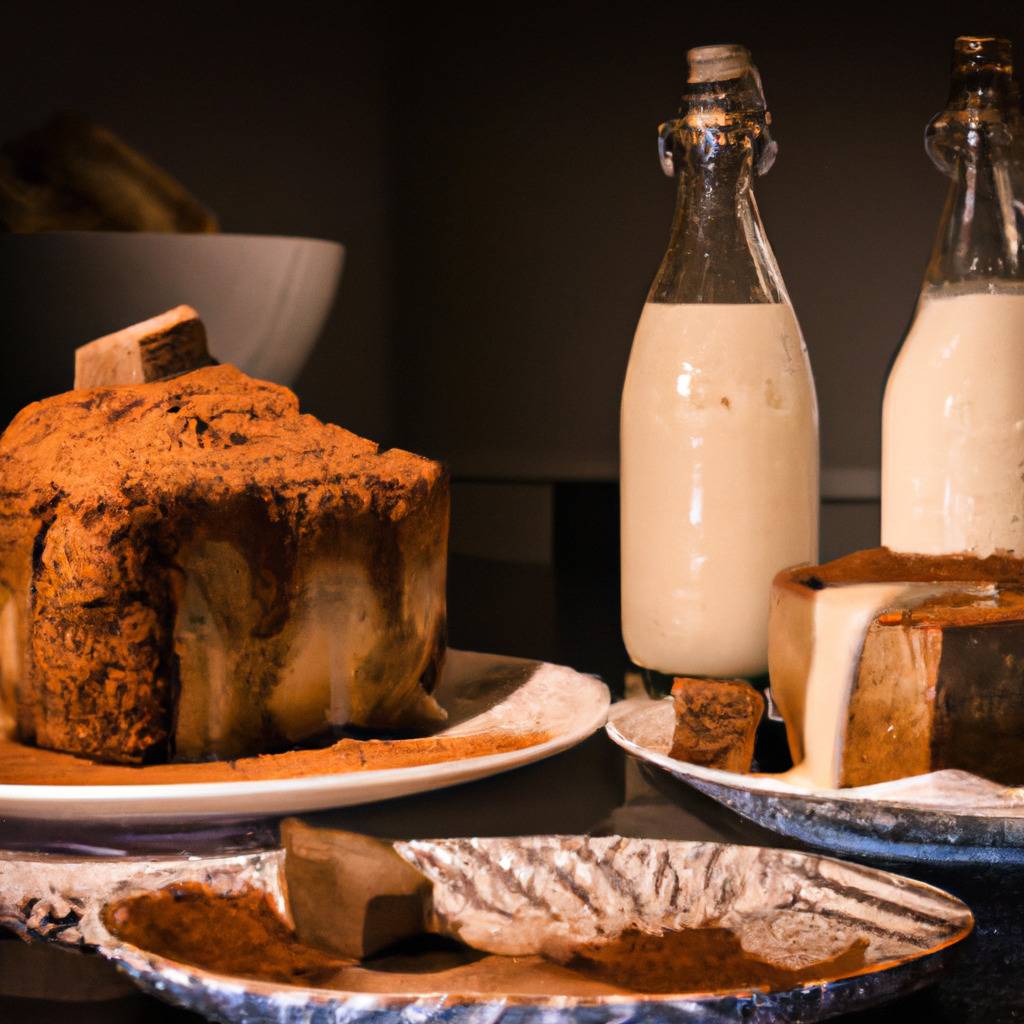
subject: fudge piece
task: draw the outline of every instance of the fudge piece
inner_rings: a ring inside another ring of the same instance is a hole
[[[75,389],[104,386],[139,383],[169,378],[214,363],[208,352],[205,328],[196,311],[188,306],[182,305],[148,320],[95,340],[78,348],[75,355]]]
[[[63,230],[102,230],[164,232],[215,232],[218,228],[217,219],[171,176],[141,155],[106,128],[79,114],[61,113],[39,128],[0,147],[0,229],[20,233]]]
[[[283,387],[249,378],[232,366],[208,366],[167,380],[73,391],[27,406],[0,437],[0,700],[20,740],[44,747],[121,763],[230,758],[279,750],[346,725],[397,731],[421,730],[445,717],[431,695],[444,653],[448,480],[441,465],[397,449],[389,450],[299,412],[296,396]]]
[[[285,869],[290,911],[299,940],[340,956],[361,959],[425,931],[432,886],[424,875],[401,858],[390,843],[357,833],[312,827],[297,819],[286,819],[281,826],[281,841],[285,851]]]
[[[981,559],[967,555],[933,556],[894,553],[882,548],[855,553],[824,565],[783,570],[774,580],[769,635],[769,658],[772,692],[785,720],[794,763],[793,776],[818,787],[865,785],[946,768],[962,769],[1005,784],[1024,784],[1024,561],[1003,554]]]
[[[765,709],[765,701],[761,694],[744,680],[699,679],[682,677],[674,680],[672,694],[676,715],[675,726],[670,756],[693,764],[745,773],[751,771],[756,733]]]

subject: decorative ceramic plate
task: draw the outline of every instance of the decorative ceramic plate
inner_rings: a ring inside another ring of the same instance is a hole
[[[606,730],[611,739],[633,756],[674,776],[759,825],[806,844],[848,855],[918,862],[1024,862],[1024,789],[1002,786],[962,771],[946,770],[868,786],[843,789],[810,789],[771,775],[736,773],[694,765],[668,757],[674,726],[674,707],[670,700],[655,701],[640,699],[617,704]]]
[[[100,951],[153,995],[221,1022],[335,1024],[339,1021],[484,1022],[569,1021],[811,1021],[885,1001],[935,981],[952,947],[969,933],[974,922],[966,905],[938,889],[890,874],[793,851],[644,839],[539,836],[514,839],[460,839],[396,843],[394,848],[432,882],[433,922],[449,937],[358,961],[341,961],[300,944],[278,915],[280,894],[246,899],[178,890],[130,896],[107,906],[94,937]],[[248,936],[271,936],[254,948]],[[208,933],[224,937],[220,944],[204,941]]]
[[[450,650],[436,696],[449,713],[447,728],[429,738],[404,741],[345,741],[333,747],[224,762],[133,767],[104,765],[0,740],[0,817],[88,822],[125,821],[171,822],[184,820],[245,819],[353,805],[432,790],[488,776],[551,756],[577,744],[603,726],[609,703],[608,689],[597,679],[554,664]]]

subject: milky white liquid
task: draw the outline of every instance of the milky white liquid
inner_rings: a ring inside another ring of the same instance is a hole
[[[938,554],[968,551],[984,556],[1001,549],[1024,555],[1024,290],[925,297],[889,376],[883,408],[882,543],[898,551]]]
[[[817,408],[809,363],[797,322],[789,304],[646,304],[633,343],[623,394],[621,418],[621,529],[623,637],[634,663],[667,674],[754,676],[766,671],[770,581],[781,568],[817,559],[818,475]]]

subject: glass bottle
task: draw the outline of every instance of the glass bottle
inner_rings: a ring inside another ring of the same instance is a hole
[[[883,403],[882,543],[896,550],[934,554],[968,552],[984,555],[1007,550],[1024,557],[1024,205],[1021,116],[1009,41],[991,38],[959,37],[954,44],[951,88],[947,107],[929,123],[925,147],[932,160],[951,182],[914,318],[890,370]]]
[[[730,45],[689,50],[689,80],[678,117],[659,131],[663,170],[678,177],[677,201],[668,248],[647,297],[631,350],[620,409],[622,632],[631,660],[654,674],[755,677],[766,672],[770,583],[779,569],[817,558],[818,492],[818,430],[815,391],[805,346],[753,196],[753,177],[770,169],[776,152],[759,76],[745,47]]]

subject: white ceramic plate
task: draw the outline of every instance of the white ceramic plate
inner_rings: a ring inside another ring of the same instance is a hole
[[[504,728],[517,731],[548,733],[549,740],[517,750],[420,766],[270,780],[204,783],[81,786],[0,784],[0,817],[85,822],[158,822],[256,818],[361,804],[437,789],[485,777],[545,758],[574,746],[599,729],[605,722],[610,698],[606,686],[596,678],[550,663],[450,650],[436,696],[450,714],[444,735],[464,735]]]
[[[675,715],[672,702],[640,699],[617,704],[606,729],[610,738],[630,754],[684,782],[759,825],[806,844],[847,855],[925,862],[1024,863],[1024,789],[1000,785],[963,771],[947,770],[866,786],[843,789],[812,789],[766,774],[742,774],[694,765],[669,757]]]

